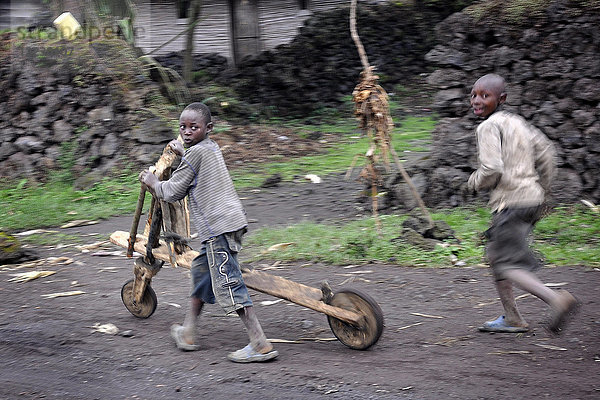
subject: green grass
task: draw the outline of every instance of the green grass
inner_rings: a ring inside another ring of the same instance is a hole
[[[455,237],[460,241],[450,240],[431,251],[422,250],[404,242],[400,233],[402,222],[407,216],[389,215],[380,216],[382,227],[382,236],[378,235],[373,218],[358,220],[340,226],[306,222],[281,228],[261,228],[249,235],[246,254],[252,254],[248,261],[268,260],[321,262],[340,265],[373,262],[391,263],[406,266],[436,267],[453,265],[453,260],[463,261],[467,265],[484,264],[484,244],[481,234],[489,227],[490,213],[484,208],[458,208],[432,213],[432,219],[446,221],[455,232]],[[573,265],[600,266],[600,223],[597,214],[582,206],[559,208],[541,221],[534,232],[534,249],[545,257],[546,264],[558,266]],[[294,243],[280,250],[268,251],[269,247],[279,243]]]
[[[275,162],[241,168],[230,172],[238,188],[259,186],[269,175],[280,174],[284,180],[292,180],[296,177],[308,174],[324,175],[347,170],[351,165],[356,156],[359,156],[356,165],[364,165],[364,160],[363,156],[369,147],[369,139],[361,136],[361,132],[356,128],[356,124],[346,122],[334,125],[330,124],[306,127],[300,127],[293,125],[301,132],[310,130],[317,130],[321,132],[334,133],[340,136],[340,139],[324,148],[324,154],[303,157],[301,158]],[[430,141],[431,133],[435,125],[435,120],[431,117],[408,117],[395,128],[392,137],[392,145],[397,153],[401,154],[405,151],[417,152],[426,150],[426,146]]]
[[[600,215],[583,206],[575,207],[559,207],[538,223],[535,232],[535,246],[545,257],[548,262],[558,265],[565,265],[580,264],[590,266],[600,266]]]
[[[319,262],[342,265],[370,262],[390,262],[400,265],[425,266],[435,266],[444,265],[449,258],[453,249],[440,247],[431,252],[424,252],[403,242],[400,236],[400,224],[406,217],[390,215],[384,215],[380,217],[382,222],[382,238],[376,232],[374,219],[369,218],[356,221],[340,226],[311,223],[307,222],[281,228],[263,228],[249,235],[246,253],[255,255],[251,261],[261,260],[302,261]],[[269,252],[267,248],[278,243],[290,243],[294,243],[282,250]]]
[[[115,179],[105,179],[90,189],[82,191],[75,190],[69,182],[56,180],[46,184],[28,184],[27,180],[22,180],[16,186],[5,182],[0,185],[0,203],[2,207],[0,214],[0,231],[9,231],[58,226],[66,222],[80,219],[93,220],[131,213],[135,208],[140,187],[136,176],[130,175]]]
[[[492,18],[499,21],[510,24],[520,24],[530,20],[540,18],[544,16],[544,11],[547,9],[550,2],[549,0],[505,0],[501,1],[490,1],[477,3],[468,7],[463,11],[479,21],[485,18]]]

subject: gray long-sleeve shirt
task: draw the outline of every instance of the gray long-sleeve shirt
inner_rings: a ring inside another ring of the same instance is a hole
[[[212,139],[207,138],[199,143],[187,149],[180,164],[169,180],[160,182],[155,188],[156,196],[168,202],[173,202],[182,199],[189,194],[190,213],[194,224],[198,232],[199,239],[203,242],[211,237],[230,232],[234,232],[247,226],[247,221],[243,207],[237,194],[218,145]]]
[[[491,189],[489,204],[493,211],[499,211],[507,207],[523,207],[539,205],[543,203],[556,171],[555,164],[555,150],[551,141],[538,129],[519,116],[505,111],[497,111],[491,115],[479,125],[476,131],[478,147],[479,168],[470,177],[468,183],[469,188],[477,190]]]

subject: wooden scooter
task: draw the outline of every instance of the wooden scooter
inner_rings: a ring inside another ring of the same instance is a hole
[[[157,297],[151,286],[152,278],[160,271],[165,261],[176,267],[191,268],[191,262],[199,253],[188,246],[186,241],[190,236],[190,221],[186,202],[168,203],[153,197],[143,235],[137,233],[146,192],[143,184],[130,232],[116,231],[109,237],[112,243],[127,249],[127,256],[132,258],[134,251],[142,255],[134,261],[134,278],[124,284],[121,291],[122,301],[131,314],[139,318],[149,318],[157,308]],[[248,288],[280,298],[325,314],[333,333],[338,340],[352,349],[365,350],[377,343],[383,331],[383,314],[378,304],[369,296],[354,289],[344,289],[334,293],[326,281],[322,283],[320,289],[294,282],[284,278],[248,268],[242,268],[243,280]],[[161,181],[169,178],[173,162],[177,159],[177,155],[167,146],[152,171]]]

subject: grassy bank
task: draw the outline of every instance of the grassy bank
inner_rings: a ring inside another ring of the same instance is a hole
[[[322,132],[333,132],[340,138],[334,143],[324,144],[325,153],[317,155],[303,157],[298,159],[283,160],[257,165],[250,165],[232,170],[231,174],[237,187],[258,187],[269,175],[278,174],[285,180],[291,180],[295,177],[309,174],[316,174],[321,176],[348,170],[356,156],[363,156],[369,146],[369,138],[360,135],[353,120],[343,120],[336,123],[311,127]],[[392,145],[400,155],[405,151],[415,152],[425,151],[435,124],[434,118],[429,117],[407,117],[394,130],[392,137]],[[303,125],[287,124],[301,134],[308,134],[310,127]],[[356,165],[364,165],[364,158],[358,160]]]
[[[58,226],[70,221],[84,219],[92,220],[133,213],[139,192],[139,185],[136,174],[130,173],[117,178],[103,180],[90,189],[82,191],[75,190],[69,182],[54,180],[46,184],[33,184],[23,179],[17,183],[5,182],[0,183],[0,202],[1,206],[0,231],[17,231],[29,229]]]
[[[321,262],[341,265],[373,262],[390,263],[407,266],[435,267],[457,265],[475,265],[484,263],[484,245],[481,234],[488,228],[490,215],[486,208],[460,208],[439,211],[432,214],[433,219],[447,222],[454,231],[456,239],[441,243],[432,251],[420,249],[407,243],[402,237],[401,226],[407,216],[381,215],[382,235],[378,236],[373,218],[362,219],[343,225],[327,225],[308,222],[275,229],[259,229],[249,237],[247,254],[254,254],[250,260],[260,262],[295,261]],[[559,207],[538,223],[535,230],[533,247],[547,265],[559,266],[570,265],[600,266],[600,223],[596,214],[582,204],[569,207]]]

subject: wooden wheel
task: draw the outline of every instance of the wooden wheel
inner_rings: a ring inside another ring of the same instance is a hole
[[[340,342],[349,347],[358,350],[366,350],[378,341],[383,331],[384,321],[382,311],[378,304],[369,296],[354,289],[345,289],[336,293],[329,304],[341,308],[361,314],[363,317],[357,326],[342,321],[332,316],[328,316],[328,321],[333,333]]]
[[[121,297],[124,305],[131,314],[139,318],[148,318],[153,314],[157,306],[157,297],[150,285],[147,285],[140,303],[135,302],[134,297],[134,280],[132,279],[124,284],[121,290]]]

